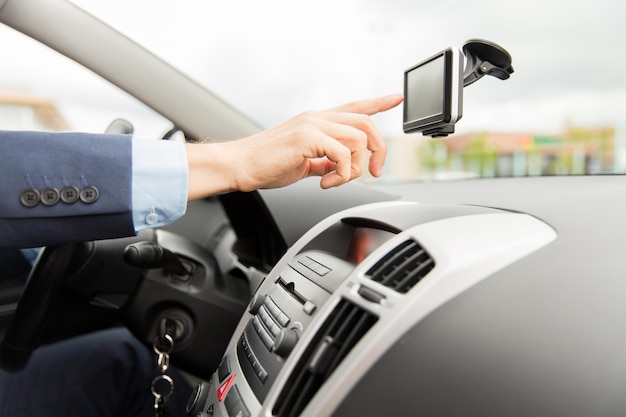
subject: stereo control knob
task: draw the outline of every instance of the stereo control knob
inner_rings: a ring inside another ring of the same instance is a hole
[[[255,315],[258,311],[260,307],[264,304],[266,296],[256,293],[251,300],[249,304],[248,311],[250,314]]]
[[[186,412],[189,417],[195,417],[202,414],[205,404],[209,394],[210,389],[209,384],[205,382],[200,382],[194,389],[190,397],[186,406]]]
[[[282,329],[276,338],[272,347],[272,352],[282,357],[287,357],[292,350],[295,346],[298,340],[298,333],[293,329]]]

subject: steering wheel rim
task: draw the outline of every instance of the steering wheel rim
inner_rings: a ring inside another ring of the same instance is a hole
[[[71,277],[76,270],[82,265],[92,251],[93,243],[87,242],[44,247],[40,253],[27,279],[22,296],[13,317],[0,348],[0,368],[10,372],[17,372],[25,367],[32,353],[40,344],[42,336],[45,330],[49,311],[55,297],[55,293],[67,277]]]

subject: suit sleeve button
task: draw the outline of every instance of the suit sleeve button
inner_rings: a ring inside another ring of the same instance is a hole
[[[41,192],[41,196],[40,196],[42,204],[46,205],[47,206],[51,206],[57,204],[60,199],[60,195],[58,190],[55,188],[46,188]]]
[[[35,189],[27,189],[22,191],[20,195],[20,203],[26,207],[33,207],[37,205],[40,201],[40,193]]]
[[[74,203],[79,200],[79,195],[80,191],[76,187],[72,186],[67,186],[60,190],[60,198],[63,203],[70,204]]]
[[[97,200],[99,196],[99,192],[97,188],[93,186],[86,186],[80,190],[80,199],[83,203],[87,204],[91,204],[97,201]]]

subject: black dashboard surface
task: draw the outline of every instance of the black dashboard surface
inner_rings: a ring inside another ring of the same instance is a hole
[[[420,322],[386,353],[345,399],[333,415],[384,415],[403,414],[411,408],[413,415],[534,415],[603,416],[626,415],[626,400],[622,394],[626,382],[626,278],[626,177],[620,176],[579,177],[505,178],[376,186],[387,194],[376,194],[379,199],[399,199],[431,204],[455,204],[483,206],[530,214],[552,226],[557,232],[557,239],[538,251],[499,271],[440,307]],[[290,199],[289,210],[318,210],[321,216],[327,209],[312,204],[323,191],[313,191],[311,186],[306,192],[310,199]],[[263,194],[270,210],[284,206],[279,194]],[[405,381],[389,391],[386,381],[399,379]],[[294,233],[293,220],[287,219],[289,226],[283,225]],[[277,223],[281,228],[281,216],[277,216]],[[388,398],[379,397],[383,391]]]
[[[562,233],[594,234],[599,230],[604,235],[604,226],[615,227],[611,223],[620,220],[626,211],[626,176],[590,176],[580,177],[570,176],[566,177],[534,177],[478,179],[443,182],[421,182],[377,185],[369,187],[357,183],[345,185],[336,189],[320,190],[317,179],[308,179],[296,185],[277,190],[261,190],[261,195],[286,239],[290,244],[319,221],[336,211],[363,204],[381,201],[404,200],[428,204],[455,204],[483,206],[530,214],[546,222]]]

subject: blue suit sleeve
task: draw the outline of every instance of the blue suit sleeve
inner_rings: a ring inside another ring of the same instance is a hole
[[[184,214],[186,209],[188,168],[184,145],[180,141],[134,140],[128,135],[111,135],[101,134],[0,131],[0,177],[4,179],[0,183],[0,248],[24,248],[118,237],[131,236],[141,229],[169,224]]]
[[[0,131],[0,248],[23,248],[134,235],[131,188],[132,180],[132,140],[130,136],[98,134]]]

